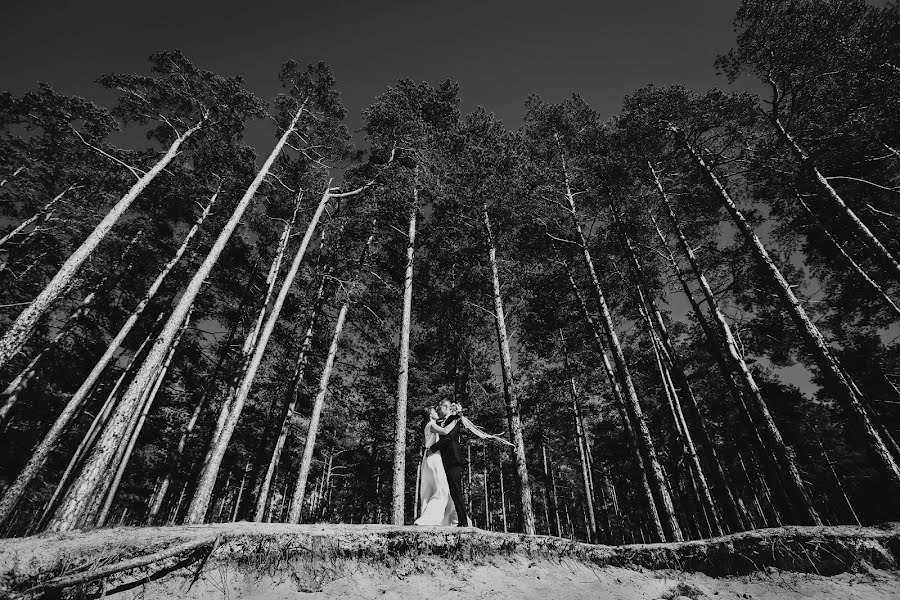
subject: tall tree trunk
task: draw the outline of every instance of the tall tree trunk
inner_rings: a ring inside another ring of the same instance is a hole
[[[353,301],[353,296],[359,283],[359,279],[375,234],[373,221],[372,231],[367,239],[360,256],[356,274],[346,293],[346,297],[338,315],[335,325],[330,348],[321,374],[317,392],[313,402],[312,410],[298,477],[288,517],[288,523],[299,523],[305,494],[307,481],[312,461],[319,424],[340,340],[348,311]]]
[[[122,430],[135,410],[145,389],[163,361],[180,325],[184,320],[189,309],[251,202],[259,186],[267,175],[290,135],[294,132],[300,116],[305,110],[305,106],[301,106],[239,202],[204,261],[188,285],[144,363],[125,393],[115,414],[85,465],[81,475],[70,489],[50,524],[50,530],[64,531],[91,524],[93,515],[83,514],[82,507],[86,499],[91,496],[109,468],[111,459]]]
[[[862,221],[837,192],[826,177],[822,174],[817,165],[786,129],[776,115],[772,115],[772,121],[780,137],[799,161],[801,165],[812,177],[836,210],[849,220],[861,240],[879,256],[892,273],[894,278],[900,283],[900,263],[897,259]]]
[[[769,273],[770,281],[801,336],[805,340],[813,358],[836,398],[844,404],[858,428],[860,434],[881,462],[894,496],[900,495],[900,466],[891,455],[876,429],[863,405],[863,400],[845,376],[821,333],[809,317],[788,283],[716,175],[708,166],[700,154],[683,136],[679,134],[680,140],[709,184],[717,191],[728,213],[761,264]]]
[[[96,383],[148,305],[156,295],[170,271],[181,259],[191,241],[208,215],[218,195],[218,190],[212,197],[174,255],[159,274],[145,295],[119,330],[85,380],[69,400],[51,428],[33,453],[28,463],[7,493],[15,488],[24,490],[43,465],[52,449],[58,442],[67,427],[89,396]],[[0,501],[0,523],[4,518],[4,501]],[[12,503],[17,503],[19,499],[14,499]]]
[[[489,493],[487,467],[487,456],[486,445],[482,445],[482,472],[483,492],[485,519],[485,529],[491,531],[492,523],[489,500]]]
[[[600,282],[595,270],[592,258],[577,213],[574,194],[571,189],[569,173],[563,156],[563,172],[565,179],[565,190],[571,220],[578,237],[585,266],[590,276],[592,284],[591,288],[601,313],[601,321],[612,352],[618,374],[624,389],[625,405],[633,424],[652,490],[668,541],[681,541],[683,536],[675,514],[675,509],[666,485],[665,478],[658,460],[655,448],[629,371]]]
[[[514,446],[513,452],[516,468],[523,529],[525,533],[531,535],[535,534],[535,521],[526,458],[526,454],[519,405],[513,389],[514,385],[509,342],[506,325],[496,254],[496,245],[492,232],[487,203],[482,205],[482,215],[488,249],[488,257],[491,268],[492,280],[492,288],[496,331],[501,360],[501,370],[508,423]]]
[[[105,495],[105,499],[97,518],[97,525],[102,527],[106,522],[107,516],[117,493],[121,481],[147,416],[164,381],[176,351],[185,332],[190,323],[190,310],[173,343],[168,355],[152,387],[148,392],[140,412],[129,432],[126,440],[122,440],[122,456],[118,459],[115,474]]]
[[[118,390],[143,358],[143,352],[153,339],[165,315],[164,310],[157,317],[152,326],[148,329],[149,333],[131,357],[128,363],[121,373],[95,416],[63,473],[59,478],[53,494],[47,503],[39,522],[41,524],[45,523],[55,509],[57,501],[62,493],[66,490],[71,477],[81,467],[83,459],[93,446],[96,440],[106,423],[116,404]],[[45,450],[42,443],[41,450],[44,456],[41,460],[45,460],[54,447],[48,446]],[[32,456],[33,461],[37,451]]]
[[[420,456],[420,468],[416,472],[415,494],[414,499],[414,507],[413,514],[416,519],[420,516],[419,509],[420,508],[419,497],[421,489],[421,470],[422,472],[421,464],[425,457],[424,450]]]
[[[230,522],[236,522],[237,515],[245,488],[247,478],[251,463],[247,462],[244,467],[241,481],[235,501],[230,519]]]
[[[98,285],[82,299],[79,305],[66,319],[59,327],[46,346],[40,350],[6,387],[0,395],[4,401],[0,409],[0,427],[5,428],[12,410],[18,402],[20,396],[26,389],[37,372],[37,366],[41,359],[53,350],[71,331],[92,306],[101,286]]]
[[[589,471],[591,467],[587,458],[587,453],[584,443],[584,437],[577,389],[569,358],[564,332],[559,328],[559,334],[564,356],[564,368],[569,384],[569,388],[571,396],[573,416],[577,440],[577,445],[586,505],[587,509],[588,542],[597,543],[597,528],[594,504],[593,492],[591,488]]]
[[[579,417],[581,421],[582,441],[585,451],[588,468],[587,472],[590,491],[594,504],[595,512],[599,512],[600,508],[606,509],[606,505],[601,488],[599,492],[600,499],[598,504],[598,488],[595,483],[594,473],[596,469],[596,465],[591,447],[589,427],[583,414],[579,410]],[[608,514],[604,513],[601,518],[606,521],[605,525],[598,520],[597,528],[598,532],[598,542],[603,536],[604,531],[609,532],[609,527]]]
[[[395,420],[394,452],[392,498],[392,525],[404,525],[406,456],[407,412],[407,392],[409,376],[409,354],[413,285],[413,273],[417,216],[419,211],[418,184],[419,169],[417,165],[413,181],[413,202],[410,208],[404,284],[404,298],[400,341]]]
[[[467,512],[468,516],[472,514],[472,501],[473,493],[472,474],[471,445],[467,445],[467,460],[466,464],[467,482],[466,490]]]
[[[784,441],[771,415],[753,376],[740,351],[727,321],[719,308],[718,303],[693,251],[682,231],[673,207],[665,191],[657,174],[653,171],[660,195],[666,205],[669,218],[681,248],[689,262],[702,291],[725,346],[726,356],[732,368],[740,377],[748,394],[756,424],[761,428],[765,444],[764,452],[773,452],[797,517],[802,522],[813,524],[821,524],[821,520],[815,509],[797,468],[793,451]],[[746,230],[750,228],[740,215]],[[758,241],[751,231],[751,236]],[[739,215],[735,206],[734,211]]]
[[[642,453],[637,438],[637,432],[634,426],[633,419],[626,406],[625,395],[611,363],[607,351],[607,344],[603,339],[600,332],[600,328],[589,311],[585,300],[580,291],[567,263],[563,263],[572,291],[578,301],[587,324],[593,335],[602,359],[602,363],[611,391],[616,402],[631,449],[634,455],[635,465],[639,472],[639,480],[648,511],[649,522],[653,529],[656,538],[660,541],[666,541],[666,536],[656,504]]]
[[[841,480],[818,433],[813,432],[829,470],[848,509],[853,519],[853,521],[857,526],[861,526],[861,523],[857,514],[848,496]]]
[[[700,325],[708,342],[708,348],[718,365],[733,401],[746,420],[752,441],[761,456],[766,456],[770,454],[760,432],[768,427],[765,425],[759,425],[744,397],[744,375],[735,365],[735,361],[728,359],[723,349],[727,344],[721,335],[715,331],[693,295],[685,274],[681,269],[668,244],[655,218],[650,215],[662,247],[691,307],[696,320]],[[780,482],[777,471],[780,467],[778,461],[773,465],[768,460],[769,476]],[[703,271],[694,273],[698,279],[702,277],[702,284],[708,287]],[[719,310],[717,305],[711,305],[711,312]],[[753,528],[752,524],[741,523],[742,530],[748,525]],[[748,478],[748,483],[753,491],[753,482]],[[790,504],[789,496],[785,496],[785,502]],[[688,247],[691,258],[694,252]],[[680,228],[677,233],[681,234]]]
[[[147,524],[153,524],[160,511],[173,478],[186,448],[188,439],[195,429],[201,414],[209,399],[214,395],[219,374],[229,356],[234,338],[241,323],[243,311],[251,295],[251,286],[247,285],[235,312],[235,316],[227,337],[221,345],[222,350],[216,363],[196,401],[190,417],[184,427],[174,450],[169,453],[165,466],[165,475],[149,506]],[[250,272],[255,272],[255,263]]]
[[[9,517],[23,497],[27,488],[43,467],[64,432],[65,427],[75,415],[81,404],[74,406],[70,400],[42,440],[35,448],[28,460],[14,481],[6,490],[0,501],[0,524]],[[67,319],[59,329],[49,345],[36,355],[32,360],[9,385],[4,392],[7,396],[6,412],[1,411],[5,416],[15,404],[19,394],[23,391],[36,372],[36,366],[41,357],[51,350],[71,329],[93,304],[96,297],[110,277],[110,273],[84,298],[78,307]],[[128,248],[142,235],[138,233],[129,243]]]
[[[332,341],[320,379],[318,390],[313,403],[313,408],[303,454],[301,461],[301,465],[288,519],[288,523],[299,523],[310,469],[320,420],[337,351],[340,338],[349,308],[349,303],[345,302],[340,311],[337,320]]]
[[[801,206],[830,242],[838,251],[866,284],[876,292],[895,316],[900,317],[900,308],[881,286],[852,258],[839,241],[835,238],[803,199],[801,195],[797,192],[796,197]]]
[[[722,535],[723,529],[704,473],[701,465],[692,434],[682,411],[681,399],[683,395],[691,411],[698,432],[702,430],[701,439],[710,463],[718,467],[719,482],[729,501],[731,518],[739,525],[739,518],[725,478],[711,442],[703,424],[703,418],[682,364],[670,340],[665,322],[647,284],[645,276],[630,239],[626,233],[615,205],[611,203],[612,212],[635,280],[639,310],[646,323],[651,340],[660,360],[660,371],[665,392],[670,398],[676,423],[681,432],[687,457],[691,464],[697,484],[699,500],[706,516],[710,534],[716,536]],[[673,375],[678,383],[669,380]]]
[[[23,310],[0,341],[0,369],[23,347],[35,325],[67,287],[85,261],[89,257],[122,215],[139,195],[169,164],[177,155],[182,144],[202,126],[203,121],[190,128],[176,138],[165,153],[131,188],[106,215],[82,244],[72,253],[52,279],[28,307]]]
[[[297,196],[292,217],[285,225],[276,248],[276,251],[265,280],[265,290],[254,321],[244,340],[236,368],[233,372],[228,390],[222,401],[215,427],[212,433],[200,470],[198,486],[195,490],[191,506],[197,501],[197,494],[206,494],[210,500],[214,490],[215,478],[210,478],[209,467],[216,461],[222,462],[228,441],[222,436],[234,408],[238,391],[246,375],[265,321],[270,302],[276,286],[277,278],[300,205],[302,193]],[[230,439],[230,433],[225,436]]]
[[[273,477],[280,461],[283,449],[290,431],[290,426],[297,412],[297,406],[299,398],[299,389],[305,377],[306,366],[312,346],[314,332],[319,318],[323,300],[326,281],[329,269],[322,274],[312,309],[312,313],[294,365],[294,369],[290,385],[287,392],[284,412],[282,417],[280,430],[268,462],[268,466],[257,487],[255,496],[256,502],[253,521],[258,522],[263,522]],[[324,249],[324,237],[320,243],[320,256]]]
[[[546,439],[542,439],[542,450],[544,462],[545,488],[549,488],[552,507],[551,512],[553,516],[553,523],[555,526],[557,537],[562,537],[562,532],[560,516],[559,512],[557,491],[551,458]]]
[[[4,403],[0,410],[0,427],[5,428],[4,423],[10,412],[17,402],[19,396],[27,387],[32,379],[36,375],[38,362],[61,342],[86,313],[93,307],[97,295],[115,286],[117,282],[133,263],[129,261],[116,273],[110,269],[82,300],[77,307],[66,319],[53,336],[48,344],[34,356],[30,362],[18,374],[2,393]],[[133,246],[143,234],[142,230],[132,237],[122,253],[122,257],[127,256]],[[107,285],[115,273],[119,276],[112,283]]]
[[[215,437],[215,449],[201,474],[185,519],[185,524],[198,524],[203,522],[221,462],[236,426],[254,380],[269,340],[277,322],[282,308],[305,255],[308,246],[326,206],[332,195],[329,181],[316,209],[312,216],[276,299],[257,342],[252,356],[245,370],[241,384],[237,391],[220,435]]]
[[[500,487],[501,505],[501,513],[503,530],[504,534],[508,532],[508,528],[506,504],[505,487],[504,482],[502,458],[498,455],[498,470]]]

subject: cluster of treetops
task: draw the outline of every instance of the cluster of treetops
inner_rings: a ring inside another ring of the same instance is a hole
[[[422,448],[419,411],[443,397],[462,403],[472,421],[513,441],[513,447],[468,440],[467,498],[477,526],[611,543],[689,539],[786,524],[865,524],[897,519],[900,501],[900,128],[900,11],[855,0],[744,0],[736,16],[737,45],[715,63],[726,78],[754,84],[760,94],[648,86],[632,93],[614,118],[599,114],[577,94],[557,104],[529,97],[522,125],[510,130],[484,109],[461,115],[457,85],[397,81],[367,107],[359,148],[353,146],[334,77],[326,64],[283,64],[278,95],[265,102],[247,90],[242,80],[202,70],[176,50],[153,54],[148,72],[106,74],[97,81],[115,99],[106,107],[41,86],[22,95],[0,94],[0,295],[0,375],[0,536],[107,526],[232,521],[410,523],[418,510],[417,477]],[[249,123],[272,127],[272,142],[249,147],[242,136]]]

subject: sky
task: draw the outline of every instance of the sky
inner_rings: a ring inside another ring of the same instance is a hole
[[[159,0],[151,3],[106,0],[48,1],[39,4],[12,1],[4,7],[5,30],[0,38],[0,88],[20,93],[40,81],[51,83],[58,91],[102,99],[94,80],[103,72],[147,70],[146,58],[152,51],[179,48],[197,65],[222,74],[243,75],[252,90],[266,99],[278,92],[277,72],[281,62],[292,58],[304,63],[322,59],[332,66],[353,128],[361,126],[360,112],[390,84],[403,76],[436,83],[450,77],[460,83],[465,113],[482,105],[514,128],[520,123],[525,99],[532,91],[553,102],[577,91],[605,116],[617,113],[625,94],[648,83],[680,83],[699,90],[728,84],[714,69],[715,56],[728,50],[734,41],[732,22],[738,0],[640,0],[477,2],[463,0],[450,3],[385,1],[375,2],[308,2]]]

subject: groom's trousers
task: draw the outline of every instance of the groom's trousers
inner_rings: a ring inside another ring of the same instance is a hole
[[[464,493],[462,484],[463,466],[459,465],[445,467],[445,471],[447,476],[450,495],[455,507],[458,518],[458,522],[460,526],[468,526],[468,518]]]

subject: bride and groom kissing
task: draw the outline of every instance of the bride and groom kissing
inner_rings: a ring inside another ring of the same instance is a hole
[[[490,438],[511,446],[507,440],[484,432],[463,415],[461,405],[445,399],[438,404],[437,409],[431,408],[426,411],[424,430],[425,453],[420,468],[420,491],[421,513],[414,523],[421,526],[473,526],[468,516],[462,481],[465,462],[460,444],[460,434],[463,427],[481,439]]]

